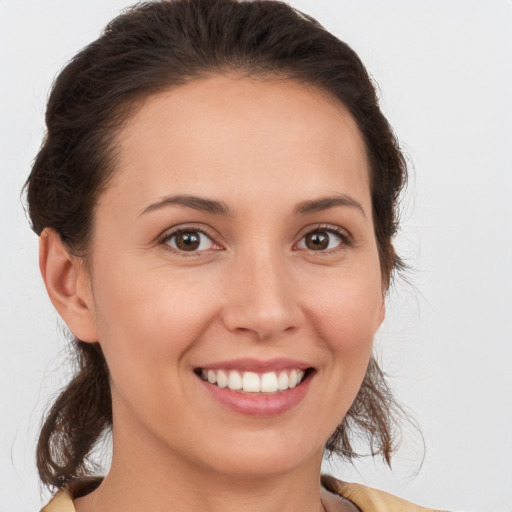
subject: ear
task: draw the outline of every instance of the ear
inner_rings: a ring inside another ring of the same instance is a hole
[[[70,330],[78,339],[88,342],[97,342],[98,338],[94,320],[92,295],[88,275],[84,267],[82,259],[72,255],[62,241],[60,237],[54,230],[46,228],[42,233],[39,239],[39,266],[49,296],[54,306]]]

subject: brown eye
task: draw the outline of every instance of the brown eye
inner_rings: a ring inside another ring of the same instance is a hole
[[[323,251],[335,249],[342,245],[345,240],[342,234],[330,229],[316,229],[306,234],[301,240],[298,245],[299,248],[315,251]]]
[[[171,234],[167,239],[166,243],[173,248],[179,251],[188,252],[197,252],[213,248],[214,243],[209,236],[202,232],[197,230],[183,230]]]
[[[187,251],[191,251],[195,250],[199,247],[200,243],[200,238],[197,233],[191,232],[187,233],[182,233],[176,236],[176,246],[181,250]]]
[[[329,237],[326,233],[320,232],[313,232],[306,235],[305,240],[305,244],[308,249],[315,250],[322,250],[326,249],[329,245]]]

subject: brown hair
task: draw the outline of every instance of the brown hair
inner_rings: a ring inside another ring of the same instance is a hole
[[[150,95],[208,74],[233,72],[250,76],[275,75],[321,88],[335,97],[349,109],[359,128],[365,142],[369,163],[373,216],[384,286],[388,287],[392,271],[401,266],[391,243],[397,228],[397,200],[406,178],[406,164],[390,126],[380,110],[374,87],[360,59],[350,47],[325,30],[316,20],[278,1],[194,0],[165,0],[139,4],[113,20],[100,37],[77,54],[56,79],[49,98],[46,115],[47,133],[26,184],[28,208],[33,229],[39,235],[46,226],[56,231],[73,254],[85,258],[93,230],[93,211],[98,198],[115,169],[115,134],[133,113],[139,101]],[[108,368],[99,345],[74,339],[79,364],[76,374],[54,403],[43,424],[37,450],[37,465],[42,483],[60,488],[73,478],[87,473],[87,458],[102,434],[112,426],[112,415]],[[394,426],[397,408],[380,368],[372,357],[359,393],[348,413],[327,443],[326,448],[348,459],[357,456],[352,447],[354,435],[368,438],[371,455],[381,454],[389,464],[394,447]]]

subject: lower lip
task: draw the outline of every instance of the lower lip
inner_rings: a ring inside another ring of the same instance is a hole
[[[203,380],[198,377],[205,390],[219,402],[230,409],[238,413],[250,416],[270,417],[279,415],[297,406],[303,399],[308,391],[311,380],[313,376],[311,374],[297,386],[288,390],[275,393],[264,394],[262,393],[244,393],[232,390],[228,388],[222,388]]]

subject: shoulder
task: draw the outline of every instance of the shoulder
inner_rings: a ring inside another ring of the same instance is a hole
[[[383,491],[375,489],[359,484],[342,482],[333,477],[326,475],[322,475],[322,484],[325,489],[332,493],[347,499],[353,503],[363,512],[440,512],[442,511],[422,507],[411,503],[401,498],[392,495]]]
[[[68,490],[63,489],[57,492],[57,493],[53,498],[40,512],[75,512],[75,508],[73,502],[71,494]]]
[[[102,477],[84,477],[70,482],[66,486],[66,487],[59,490],[48,504],[42,508],[40,512],[76,512],[72,499],[84,496],[98,487],[102,480]]]

